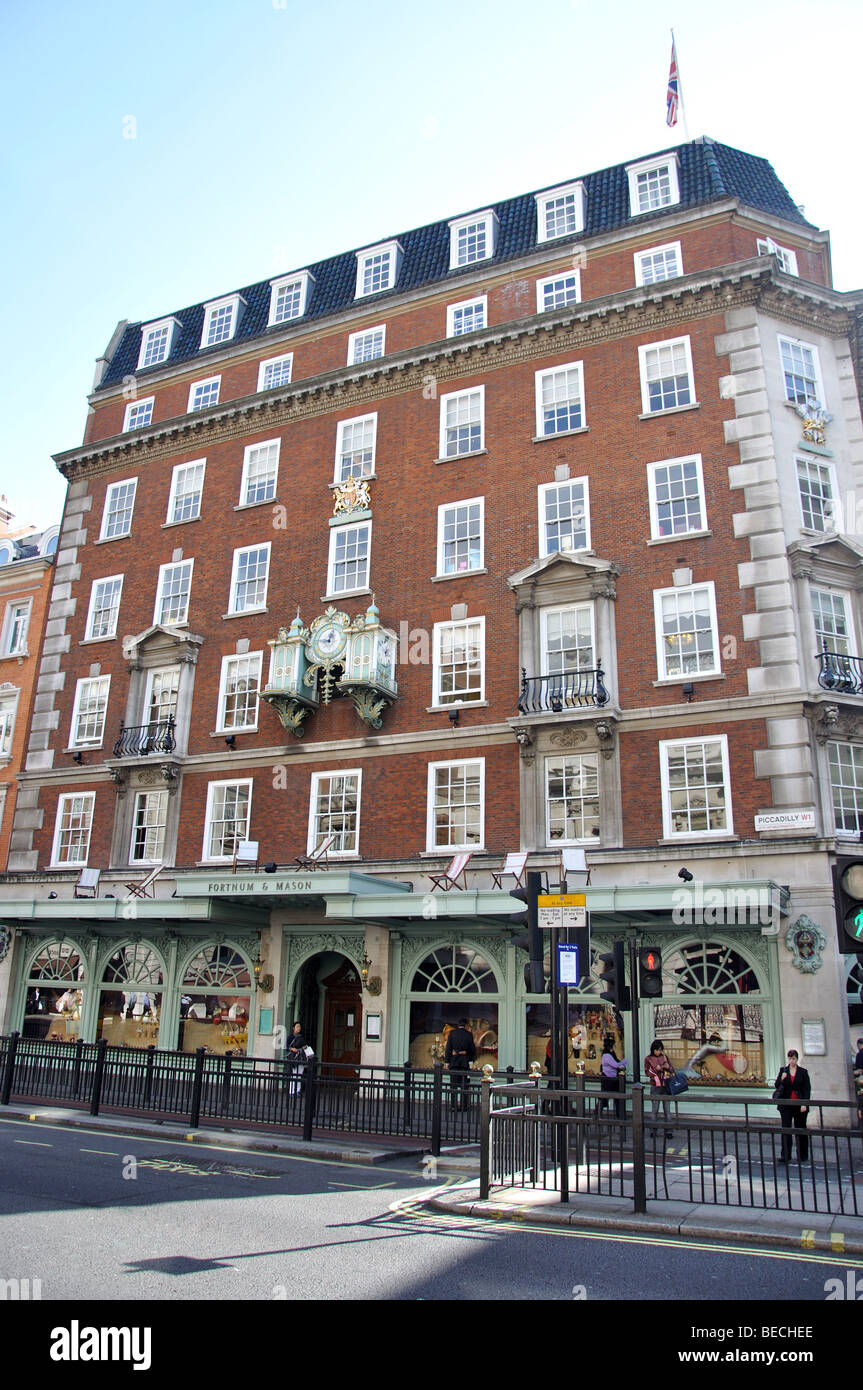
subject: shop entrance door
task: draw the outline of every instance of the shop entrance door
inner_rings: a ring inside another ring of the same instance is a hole
[[[336,971],[322,982],[324,990],[324,1022],[322,1046],[322,1061],[338,1066],[338,1074],[350,1075],[360,1063],[362,1004],[360,979],[355,968],[349,961],[343,961]]]

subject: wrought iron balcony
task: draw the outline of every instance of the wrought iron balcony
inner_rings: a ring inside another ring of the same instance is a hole
[[[530,714],[542,712],[561,712],[566,709],[604,706],[610,697],[604,686],[601,663],[597,662],[596,668],[562,672],[550,675],[528,677],[523,668],[521,690],[518,702],[519,714]]]
[[[156,721],[140,726],[121,726],[119,737],[114,746],[113,757],[135,757],[155,753],[171,753],[176,746],[175,731],[175,722],[173,716],[169,716],[166,720]]]
[[[819,669],[818,683],[823,688],[835,694],[863,694],[863,662],[860,658],[838,653],[828,650],[825,642],[821,652],[817,654]]]

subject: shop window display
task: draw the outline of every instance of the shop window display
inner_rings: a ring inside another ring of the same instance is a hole
[[[246,1055],[248,1045],[248,1031],[251,1002],[251,977],[249,967],[241,955],[229,946],[207,946],[191,960],[184,973],[180,1009],[180,1024],[178,1050],[192,1053],[202,1046],[210,1054]]]
[[[569,1041],[568,1074],[599,1077],[604,1038],[611,1036],[614,1040],[616,1054],[620,1059],[625,1055],[623,1030],[619,1016],[614,1010],[597,1001],[570,1002],[568,1023]],[[527,1004],[526,1067],[536,1060],[545,1072],[551,1033],[551,1004]],[[632,1079],[628,1068],[628,1079]]]
[[[24,1020],[21,1031],[23,1037],[56,1041],[77,1041],[84,998],[83,987],[85,976],[84,964],[77,946],[69,940],[52,940],[40,947],[28,973]]]
[[[475,1068],[480,1069],[487,1064],[498,1067],[498,1004],[496,999],[476,996],[496,995],[499,987],[491,964],[469,946],[438,947],[421,962],[412,980],[412,994],[434,995],[434,998],[412,999],[410,1007],[410,1042],[409,1057],[411,1065],[426,1069],[444,1060],[448,1034],[457,1026],[459,1018],[466,1017],[476,1045]]]
[[[98,1036],[114,1046],[145,1047],[158,1044],[164,978],[161,964],[153,949],[142,942],[122,947],[111,956],[104,970],[99,1000]]]
[[[763,1013],[761,1004],[751,997],[761,992],[755,971],[737,951],[721,942],[710,942],[684,946],[667,955],[664,966],[666,994],[676,996],[675,1000],[654,1006],[652,1035],[664,1043],[666,1054],[674,1068],[684,1071],[691,1086],[733,1086],[766,1084]]]

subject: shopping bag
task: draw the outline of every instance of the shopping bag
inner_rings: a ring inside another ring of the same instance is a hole
[[[666,1082],[666,1090],[669,1095],[674,1096],[679,1095],[688,1090],[688,1081],[685,1075],[682,1071],[676,1071],[672,1077]]]

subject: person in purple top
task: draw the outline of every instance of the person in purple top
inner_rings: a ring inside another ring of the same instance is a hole
[[[604,1115],[607,1103],[605,1094],[618,1091],[618,1076],[626,1070],[627,1063],[625,1058],[621,1060],[617,1059],[614,1049],[614,1038],[608,1034],[604,1040],[600,1066],[602,1098],[600,1100],[597,1115],[598,1120]],[[623,1112],[623,1102],[618,1099],[615,1103],[615,1114],[618,1119],[622,1118]]]

